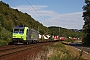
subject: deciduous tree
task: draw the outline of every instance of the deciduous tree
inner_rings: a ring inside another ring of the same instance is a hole
[[[83,39],[83,44],[90,46],[90,0],[85,0],[86,5],[84,6],[83,7],[84,13],[83,11],[84,22],[85,20],[83,28],[84,32],[84,36],[85,35]]]

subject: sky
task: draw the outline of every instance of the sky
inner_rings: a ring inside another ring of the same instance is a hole
[[[32,16],[35,20],[40,22],[41,23],[45,26],[47,27],[52,26],[56,26],[69,29],[82,29],[84,24],[84,21],[82,16],[83,14],[83,10],[82,8],[85,4],[84,0],[1,0],[4,2],[8,4],[9,4],[10,7],[15,9],[19,9],[18,10],[24,13],[26,13]]]

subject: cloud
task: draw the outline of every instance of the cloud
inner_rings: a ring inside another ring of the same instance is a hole
[[[44,10],[44,8],[48,8],[48,6],[44,5],[40,6],[32,5],[33,6],[27,5],[22,5],[20,6],[13,7],[11,8],[17,9],[25,13],[27,13],[34,17],[47,16],[53,16],[57,14],[57,13],[51,10]]]
[[[33,18],[41,23],[46,26],[59,26],[64,28],[73,29],[81,29],[83,25],[83,21],[84,23],[82,16],[82,12],[66,13],[67,14],[59,14],[52,10],[48,10],[44,9],[49,7],[45,5],[39,6],[31,5],[33,6],[27,5],[20,5],[22,6],[13,7],[11,8],[17,9],[25,13],[27,13],[33,17]]]
[[[58,27],[59,26],[66,28],[73,29],[81,29],[83,25],[83,21],[84,23],[82,16],[82,12],[75,12],[75,13],[61,14],[59,14],[53,17],[48,19],[47,22],[48,20],[49,25],[56,25],[56,23]]]

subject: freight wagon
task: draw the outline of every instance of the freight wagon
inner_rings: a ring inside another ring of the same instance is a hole
[[[65,37],[53,36],[53,39],[56,41],[65,41],[67,39]]]
[[[28,44],[33,43],[37,43],[38,39],[39,39],[39,35],[37,31],[33,29],[27,27],[21,26],[16,26],[15,28],[14,26],[13,32],[12,43],[15,44],[19,43]]]

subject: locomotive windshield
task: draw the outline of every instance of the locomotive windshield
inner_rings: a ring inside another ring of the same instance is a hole
[[[18,33],[19,31],[19,29],[14,29],[14,33]]]
[[[20,29],[19,32],[19,33],[23,34],[24,33],[24,29]]]
[[[14,33],[18,33],[23,34],[24,33],[24,29],[14,29]]]

